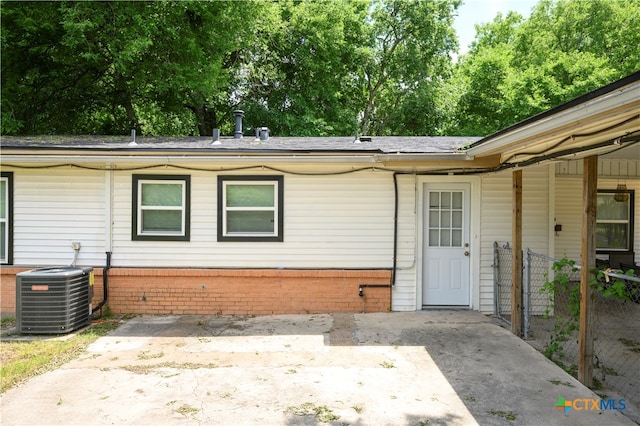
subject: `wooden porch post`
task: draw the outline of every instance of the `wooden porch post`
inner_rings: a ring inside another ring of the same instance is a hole
[[[583,159],[583,207],[582,230],[581,262],[580,303],[579,347],[578,376],[579,381],[588,387],[592,386],[593,376],[593,315],[595,295],[589,283],[593,276],[591,272],[595,267],[595,260],[596,248],[595,241],[597,194],[597,178],[598,156],[591,156]]]
[[[522,273],[523,269],[522,248],[522,170],[515,170],[512,175],[512,241],[512,278],[511,307],[511,329],[512,333],[518,336],[522,336]]]

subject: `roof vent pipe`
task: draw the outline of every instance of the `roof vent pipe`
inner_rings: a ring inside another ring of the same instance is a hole
[[[235,127],[234,138],[242,138],[243,136],[243,126],[242,121],[244,113],[242,110],[236,110],[232,113],[234,113],[235,119]]]
[[[212,143],[213,145],[217,145],[221,144],[220,137],[220,131],[218,128],[214,128],[213,131],[213,138]]]
[[[131,140],[129,144],[127,145],[131,146],[135,146],[137,145],[136,140],[136,131],[137,130],[133,129],[131,131]]]
[[[255,140],[253,141],[268,141],[269,139],[269,131],[268,127],[256,127],[255,132]]]

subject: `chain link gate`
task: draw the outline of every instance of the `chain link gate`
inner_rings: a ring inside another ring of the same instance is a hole
[[[598,392],[611,398],[625,398],[628,408],[627,413],[635,422],[640,422],[640,278],[608,273],[609,279],[623,279],[631,296],[631,300],[620,300],[597,293],[594,304],[594,382]],[[559,260],[525,249],[523,255],[523,337],[531,346],[548,356],[550,343],[559,326],[566,323],[571,318],[571,309],[576,309],[569,299],[571,290],[580,284],[580,265],[566,265],[558,272],[551,267]],[[509,244],[494,242],[494,299],[496,316],[507,323],[511,323],[511,292],[512,250]],[[561,357],[553,360],[575,377],[577,373],[578,353],[578,330],[574,329],[554,342],[561,345]],[[544,288],[546,282],[555,280],[556,274],[567,274],[569,282],[567,291],[556,290],[552,294]],[[602,285],[609,285],[605,280]]]

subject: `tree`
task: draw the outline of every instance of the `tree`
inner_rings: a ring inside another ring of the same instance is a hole
[[[632,73],[640,68],[640,37],[637,30],[640,26],[640,3],[627,0],[595,0],[587,2],[579,0],[561,0],[556,3],[546,0],[542,0],[534,9],[530,18],[526,21],[518,14],[498,15],[491,23],[477,27],[476,39],[467,55],[462,56],[456,67],[455,76],[450,84],[457,87],[456,98],[449,102],[455,105],[453,113],[445,127],[447,133],[465,135],[486,135],[569,100]]]
[[[420,118],[433,116],[429,113],[435,111],[434,95],[442,80],[449,76],[451,61],[449,54],[458,46],[452,26],[453,14],[461,2],[457,0],[423,1],[392,0],[375,2],[371,18],[370,40],[361,73],[361,85],[365,98],[360,126],[362,133],[371,134],[427,134],[436,126]],[[413,110],[413,114],[406,115],[419,103],[421,109]]]
[[[117,134],[126,133],[133,128],[151,133],[182,134],[196,131],[209,134],[225,111],[216,109],[220,104],[221,93],[228,93],[228,84],[233,68],[238,66],[233,54],[252,42],[252,28],[245,20],[245,16],[256,16],[261,3],[245,2],[64,2],[2,3],[2,90],[3,132],[46,133],[94,133]]]
[[[266,125],[279,135],[319,135],[351,134],[356,128],[360,96],[356,74],[362,54],[368,7],[368,1],[359,0],[348,2],[298,2],[290,1],[273,4],[263,23],[258,42],[248,55],[238,93],[250,127]]]
[[[442,111],[436,98],[450,70],[449,52],[456,47],[451,21],[459,0],[416,1],[384,0],[356,0],[348,2],[303,2],[167,1],[149,2],[6,2],[2,4],[2,133],[82,133],[127,134],[131,128],[145,134],[211,134],[213,128],[229,131],[232,126],[231,111],[237,108],[246,109],[248,128],[266,125],[279,135],[350,135],[357,129],[370,134],[426,134],[436,127]]]

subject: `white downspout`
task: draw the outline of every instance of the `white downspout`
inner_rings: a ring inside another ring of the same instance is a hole
[[[113,232],[113,185],[114,181],[113,168],[113,164],[106,164],[104,187],[105,189],[104,193],[105,223],[104,232],[105,252],[112,252]]]

